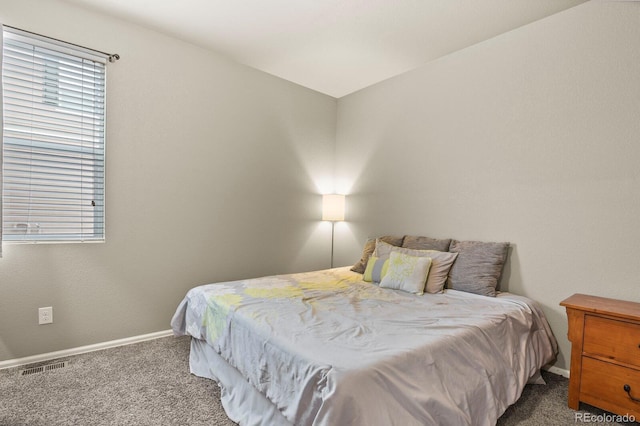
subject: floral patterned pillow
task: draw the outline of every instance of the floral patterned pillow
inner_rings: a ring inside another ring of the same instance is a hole
[[[396,251],[390,253],[388,269],[386,274],[382,279],[379,287],[396,289],[420,295],[424,294],[424,290],[428,273],[431,265],[431,258],[412,256]]]

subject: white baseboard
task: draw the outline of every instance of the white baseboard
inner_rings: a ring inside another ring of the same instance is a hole
[[[0,370],[54,359],[76,355],[84,353],[122,346],[174,335],[172,330],[165,330],[157,332],[110,341],[53,352],[3,361],[0,361]]]
[[[568,370],[553,366],[548,366],[550,367],[543,367],[543,369],[552,373],[563,376],[563,377],[568,378],[570,377],[570,371]]]

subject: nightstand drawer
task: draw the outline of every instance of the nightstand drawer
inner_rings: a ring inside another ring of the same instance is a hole
[[[581,400],[589,404],[620,414],[630,414],[640,419],[640,370],[620,366],[597,360],[584,356],[582,363],[582,378],[580,388]],[[629,394],[625,389],[626,384],[629,388]],[[634,401],[631,397],[636,398],[638,402]]]
[[[590,315],[585,315],[584,336],[584,340],[583,353],[601,356],[622,363],[640,367],[640,324],[622,321]]]

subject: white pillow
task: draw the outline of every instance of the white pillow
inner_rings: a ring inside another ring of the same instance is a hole
[[[383,261],[389,257],[390,253],[395,251],[412,256],[423,257],[430,257],[432,261],[425,288],[425,292],[430,293],[439,293],[443,292],[449,272],[459,253],[442,252],[433,250],[420,250],[397,247],[377,239],[374,255]]]
[[[400,290],[420,295],[423,294],[427,277],[431,264],[431,258],[427,257],[417,257],[394,251],[390,253],[388,268],[387,272],[380,283],[380,287]]]

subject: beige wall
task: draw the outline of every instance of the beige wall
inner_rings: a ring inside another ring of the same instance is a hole
[[[386,233],[411,234],[489,241],[509,241],[514,245],[507,268],[508,290],[540,301],[562,348],[556,367],[568,368],[570,346],[566,338],[566,315],[558,302],[576,292],[640,301],[640,54],[640,2],[589,2],[437,60],[419,69],[339,99],[337,133],[337,181],[348,196],[348,223],[341,227],[337,244],[339,263],[354,263],[366,236]]]
[[[105,16],[96,15],[53,0],[0,0],[0,19],[2,23],[121,55],[121,61],[108,66],[108,98],[106,210],[107,240],[106,244],[4,245],[0,268],[0,361],[165,330],[179,301],[191,286],[216,281],[329,267],[330,228],[319,222],[320,192],[331,178],[336,114],[336,100],[235,63],[197,47]],[[54,325],[37,326],[37,307],[54,306]]]

